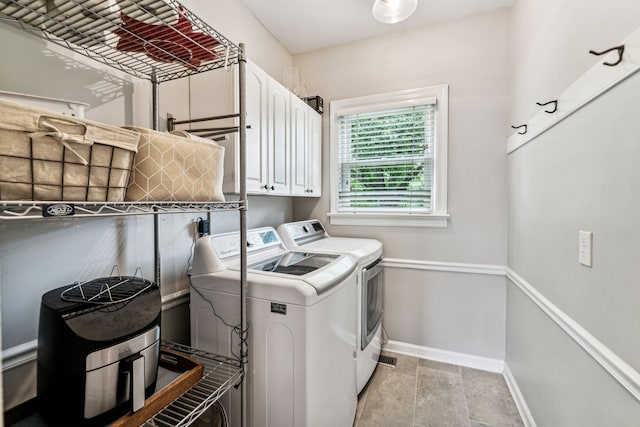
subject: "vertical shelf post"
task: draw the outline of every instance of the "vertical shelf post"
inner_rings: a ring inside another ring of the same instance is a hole
[[[159,130],[159,83],[156,72],[154,67],[151,74],[152,92],[152,130]]]
[[[159,216],[157,212],[157,208],[154,207],[153,223],[154,227],[154,281],[160,288],[161,280],[161,263],[160,254],[159,231]],[[152,130],[159,130],[159,83],[155,68],[154,68],[151,75],[152,91]]]
[[[244,43],[239,43],[238,68],[238,79],[239,83],[238,87],[239,111],[239,150],[240,172],[240,200],[244,201],[244,205],[240,210],[240,256],[241,260],[240,269],[240,295],[241,305],[240,309],[241,325],[241,338],[240,342],[241,348],[241,362],[245,375],[247,371],[248,356],[247,344],[248,324],[246,300],[247,282],[247,249],[246,236],[247,232],[246,215],[247,202],[246,185],[246,146],[245,142],[246,134],[246,92],[245,80],[246,56]],[[247,426],[246,418],[247,414],[247,394],[246,381],[244,378],[241,384],[241,427]]]

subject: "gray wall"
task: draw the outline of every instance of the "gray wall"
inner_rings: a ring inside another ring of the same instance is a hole
[[[323,196],[319,199],[295,199],[294,204],[295,219],[317,218],[323,221],[332,235],[376,238],[383,242],[386,257],[406,262],[416,261],[422,269],[402,267],[387,270],[385,285],[385,306],[384,324],[391,339],[419,346],[459,352],[503,360],[504,355],[505,277],[432,271],[433,263],[504,265],[506,258],[506,159],[504,154],[508,109],[508,79],[509,11],[505,9],[339,46],[293,57],[302,78],[306,78],[308,94],[318,94],[326,100],[323,121]],[[329,101],[439,84],[449,84],[449,127],[448,206],[451,217],[447,228],[360,227],[330,226],[327,215],[329,208],[329,136],[328,113]],[[470,331],[483,338],[475,340]]]
[[[385,255],[400,265],[387,270],[385,324],[391,339],[415,345],[501,360],[505,360],[539,426],[623,426],[640,424],[640,404],[628,391],[516,285],[516,274],[619,360],[636,377],[640,369],[640,344],[636,338],[640,315],[634,302],[639,301],[637,249],[640,238],[635,226],[640,200],[634,185],[640,177],[637,166],[640,77],[634,77],[513,154],[504,155],[509,124],[525,123],[537,110],[536,101],[553,99],[598,60],[585,52],[616,45],[640,23],[640,3],[633,0],[589,1],[517,0],[511,10],[497,11],[292,57],[239,2],[187,0],[186,5],[233,40],[246,42],[251,59],[279,80],[286,65],[296,64],[310,94],[320,94],[326,101],[421,86],[447,83],[450,87],[450,116],[448,189],[450,221],[446,229],[413,228],[327,227],[335,235],[378,238],[385,246]],[[13,350],[36,339],[39,298],[43,292],[76,280],[107,274],[114,262],[128,270],[140,266],[152,272],[150,218],[10,222],[0,223],[0,290],[2,294],[3,350]],[[0,89],[70,99],[91,103],[87,117],[108,123],[150,126],[150,85],[112,71],[42,41],[0,25],[0,55],[7,60],[0,62]],[[187,290],[184,272],[193,238],[193,220],[199,215],[175,215],[162,219],[163,295]],[[323,162],[324,195],[321,199],[251,197],[248,226],[274,225],[294,219],[318,218],[328,225],[328,162]],[[161,89],[162,110],[181,115],[207,113],[200,88],[210,81],[201,76],[172,83]],[[32,361],[3,372],[5,409],[34,396],[35,370]],[[166,337],[184,340],[189,336],[185,305],[167,310],[163,326]],[[594,264],[591,270],[577,264],[577,231],[594,231]],[[237,228],[237,213],[217,215],[213,232]],[[324,119],[323,159],[329,159],[328,120]],[[508,281],[494,267],[506,265],[513,274]]]
[[[640,341],[636,339],[640,315],[637,305],[640,295],[636,280],[640,269],[637,256],[640,234],[637,230],[640,196],[635,187],[640,177],[638,135],[640,131],[640,76],[635,75],[508,156],[509,190],[508,268],[516,275],[508,284],[506,361],[538,426],[624,426],[640,424],[640,403],[606,369],[624,371],[631,377],[640,378]],[[639,25],[640,6],[637,2],[620,0],[608,2],[518,0],[512,10],[512,121],[517,124],[525,123],[537,110],[534,101],[554,99],[589,68],[601,60],[587,54],[589,49],[601,50],[617,45]],[[593,268],[578,264],[578,230],[593,231]],[[541,294],[544,302],[539,308],[516,284]],[[608,355],[600,364],[590,354],[594,349]],[[572,324],[573,336],[561,328]],[[548,316],[540,307],[551,308]]]

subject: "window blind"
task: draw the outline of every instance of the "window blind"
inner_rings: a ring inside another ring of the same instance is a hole
[[[434,173],[435,99],[433,103],[422,105],[343,115],[339,116],[339,171],[338,208],[340,212],[428,213],[432,211],[433,179]]]

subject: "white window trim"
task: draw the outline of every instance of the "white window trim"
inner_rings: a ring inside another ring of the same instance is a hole
[[[331,196],[329,217],[331,225],[372,226],[427,227],[445,228],[448,224],[447,195],[448,112],[448,84],[427,87],[334,101],[330,101],[330,190]],[[435,160],[433,193],[434,207],[433,212],[429,214],[349,213],[338,212],[339,161],[338,157],[339,131],[339,115],[350,114],[388,108],[412,106],[432,102],[434,96],[437,100],[435,120],[436,130],[434,153]]]

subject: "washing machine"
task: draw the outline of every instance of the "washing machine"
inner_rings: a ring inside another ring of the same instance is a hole
[[[247,231],[247,312],[248,318],[247,425],[255,427],[352,427],[357,403],[354,344],[357,326],[352,306],[356,303],[356,260],[344,254],[316,253],[309,251],[289,251],[283,245],[275,229],[267,227]],[[240,233],[226,233],[199,238],[194,248],[194,259],[191,274],[191,335],[193,347],[232,357],[239,357],[240,343],[238,332],[240,321],[239,278]],[[224,397],[222,403],[228,413],[231,427],[239,425],[239,392],[235,391]]]
[[[356,347],[357,392],[360,393],[370,378],[378,362],[382,344],[383,286],[383,269],[380,263],[383,257],[383,247],[380,241],[372,239],[333,237],[328,234],[319,220],[310,220],[281,224],[277,230],[285,246],[291,250],[303,250],[319,253],[340,253],[352,255],[357,261],[357,300],[356,304],[358,337]]]

